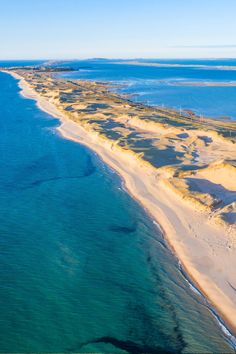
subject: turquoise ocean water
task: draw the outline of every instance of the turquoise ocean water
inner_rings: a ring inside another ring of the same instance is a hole
[[[79,144],[64,139],[55,131],[60,122],[39,110],[34,101],[20,97],[17,81],[7,74],[0,73],[0,159],[1,163],[0,190],[0,353],[58,352],[145,353],[187,353],[194,352],[233,353],[228,337],[224,334],[215,318],[197,292],[192,290],[179,268],[177,261],[166,245],[158,228],[144,211],[126,192],[119,177],[112,171],[91,151]]]

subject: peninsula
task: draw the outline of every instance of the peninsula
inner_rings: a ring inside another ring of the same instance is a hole
[[[61,79],[55,70],[22,68],[4,70],[20,80],[23,96],[36,100],[40,108],[61,120],[61,125],[58,129],[63,136],[86,145],[98,153],[105,162],[121,175],[129,192],[146,209],[162,230],[168,243],[193,281],[217,311],[222,319],[235,334],[236,331],[236,199],[236,123],[230,120],[222,121],[200,117],[189,111],[178,112],[168,108],[157,108],[135,103],[125,96],[120,95],[111,90],[108,84],[88,81]]]
[[[160,63],[152,62],[148,61],[148,62],[136,60],[129,60],[125,61],[126,60],[122,61],[115,62],[115,64],[129,65],[142,66],[146,66],[164,68],[189,68],[204,69],[223,70],[236,70],[236,66],[234,65],[215,65],[195,64],[165,63]]]

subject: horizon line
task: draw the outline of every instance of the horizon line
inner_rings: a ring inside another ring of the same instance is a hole
[[[0,61],[80,61],[85,60],[83,61],[90,60],[143,60],[147,59],[168,60],[192,60],[190,59],[197,60],[214,60],[223,59],[230,60],[235,59],[236,61],[236,56],[234,57],[182,57],[155,57],[152,56],[148,57],[94,57],[72,58],[74,57],[66,58],[0,58]]]

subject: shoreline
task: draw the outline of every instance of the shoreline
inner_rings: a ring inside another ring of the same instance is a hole
[[[223,241],[224,236],[219,229],[208,223],[204,214],[199,214],[195,212],[172,192],[160,183],[158,185],[155,171],[149,167],[142,164],[136,159],[127,154],[123,153],[112,146],[109,142],[102,140],[96,135],[86,130],[77,123],[73,122],[57,109],[55,105],[49,102],[34,91],[22,77],[6,70],[5,71],[20,81],[19,85],[22,90],[23,97],[36,100],[38,107],[54,117],[59,119],[61,124],[57,129],[63,137],[81,143],[97,153],[103,161],[119,174],[124,181],[127,190],[132,197],[137,200],[153,219],[160,227],[164,237],[175,254],[180,261],[183,268],[197,287],[206,298],[207,304],[213,307],[213,315],[216,308],[223,320],[221,325],[227,323],[232,332],[236,334],[236,306],[229,294],[230,286],[224,288],[224,275],[217,279],[216,275],[221,273],[217,269],[211,274],[209,262],[211,249],[205,249],[207,244],[205,238],[201,238],[201,234],[214,237],[212,242]],[[201,252],[201,257],[196,257],[197,250]],[[227,251],[230,257],[232,262],[232,256],[231,251]],[[229,261],[229,265],[233,268],[234,263]],[[213,259],[213,264],[217,259],[216,255]],[[145,184],[142,182],[145,178]]]

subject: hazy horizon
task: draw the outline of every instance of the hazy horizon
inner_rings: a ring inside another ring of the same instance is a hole
[[[98,57],[93,57],[69,58],[45,58],[41,57],[29,58],[0,58],[0,62],[9,61],[62,61],[71,62],[75,61],[104,60],[129,60],[127,61],[136,60],[158,60],[162,61],[167,60],[199,60],[197,61],[206,60],[213,60],[211,61],[218,60],[236,60],[236,56],[234,57],[102,57],[96,56]]]

